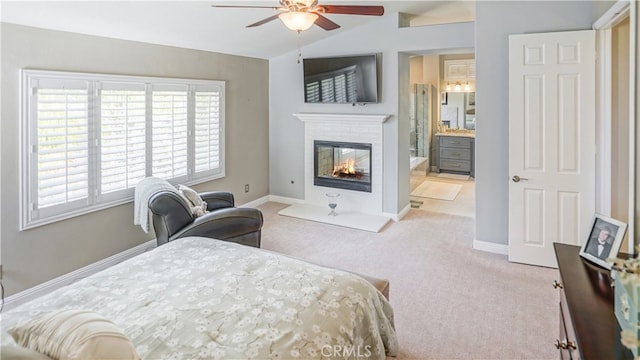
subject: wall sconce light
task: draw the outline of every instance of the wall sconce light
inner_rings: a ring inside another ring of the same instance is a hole
[[[471,85],[468,81],[463,85],[459,82],[452,86],[450,83],[447,83],[444,91],[447,92],[472,92],[472,87]]]

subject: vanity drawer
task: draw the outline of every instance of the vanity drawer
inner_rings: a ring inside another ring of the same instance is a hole
[[[470,149],[466,148],[467,149],[459,148],[440,148],[440,158],[444,160],[446,159],[461,160],[471,160],[471,153]]]
[[[469,172],[471,169],[471,162],[467,160],[454,160],[440,158],[440,170],[448,170],[465,172]]]
[[[464,137],[458,137],[442,136],[440,139],[440,147],[450,147],[463,148],[470,149],[471,139],[472,138]]]

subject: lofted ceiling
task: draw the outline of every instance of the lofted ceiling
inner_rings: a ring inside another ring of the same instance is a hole
[[[273,21],[258,27],[249,28],[245,26],[277,13],[273,9],[257,9],[215,8],[210,5],[278,6],[278,0],[230,1],[35,1],[2,1],[0,3],[0,20],[4,22],[57,30],[165,45],[267,59],[293,51],[297,48],[298,40],[295,32],[286,28],[281,21]],[[475,16],[475,5],[473,1],[369,1],[319,0],[319,4],[348,5],[384,5],[385,15],[398,17],[399,12],[413,27],[441,23],[473,21]],[[344,32],[371,21],[376,21],[379,17],[329,14],[325,16],[342,26],[337,30],[325,31],[316,26],[302,32],[300,42],[304,45]]]

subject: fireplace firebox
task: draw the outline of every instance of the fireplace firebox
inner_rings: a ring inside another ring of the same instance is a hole
[[[366,192],[371,192],[371,144],[327,141],[314,140],[314,185],[328,187],[345,189]]]

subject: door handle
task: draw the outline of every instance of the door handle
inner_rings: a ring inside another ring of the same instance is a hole
[[[512,181],[517,183],[517,182],[529,180],[526,178],[522,178],[517,175],[515,175],[514,177],[513,175]]]

